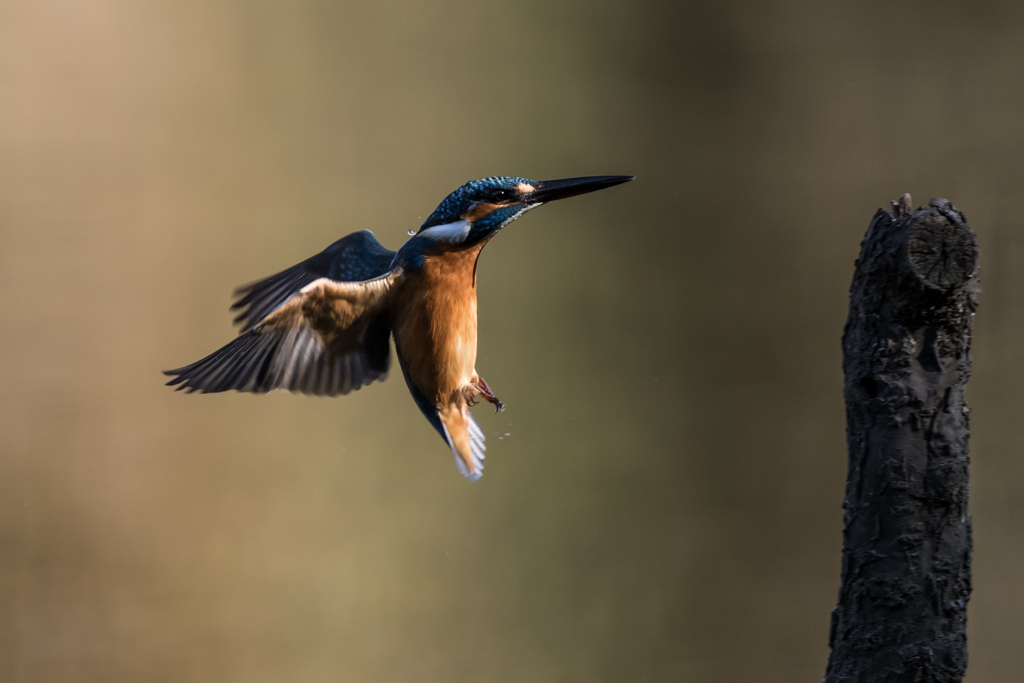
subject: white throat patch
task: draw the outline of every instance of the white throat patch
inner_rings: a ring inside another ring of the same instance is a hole
[[[456,244],[464,242],[468,236],[471,228],[471,223],[466,220],[461,220],[455,222],[431,227],[419,233],[419,236],[427,237],[436,240]]]

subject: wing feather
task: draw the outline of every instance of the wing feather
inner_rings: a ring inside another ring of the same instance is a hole
[[[323,396],[345,394],[386,377],[389,365],[389,292],[403,272],[399,269],[380,277],[361,282],[337,282],[328,278],[319,278],[308,283],[254,326],[220,349],[193,364],[164,373],[173,376],[168,384],[190,392],[212,393],[233,390],[256,393],[264,393],[276,389]]]
[[[395,254],[381,245],[370,231],[364,230],[349,235],[337,241],[318,254],[294,266],[262,280],[241,287],[235,291],[236,300],[230,309],[238,312],[233,322],[242,324],[241,334],[245,333],[311,283],[322,278],[327,278],[339,282],[359,282],[373,279],[388,273]]]

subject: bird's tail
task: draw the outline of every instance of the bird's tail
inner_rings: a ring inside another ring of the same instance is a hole
[[[456,465],[461,473],[472,481],[478,480],[482,475],[486,448],[484,434],[472,415],[464,406],[460,409],[453,407],[447,410],[440,411],[439,416],[446,440],[451,448],[455,458]]]

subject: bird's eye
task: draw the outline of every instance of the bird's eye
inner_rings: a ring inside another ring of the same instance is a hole
[[[509,191],[502,189],[497,189],[492,192],[492,198],[496,200],[504,200],[509,198]]]

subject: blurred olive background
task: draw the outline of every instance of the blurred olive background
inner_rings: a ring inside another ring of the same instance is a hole
[[[223,681],[814,681],[824,673],[830,612],[837,596],[846,459],[839,341],[858,244],[874,211],[907,190],[918,205],[943,195],[963,209],[983,245],[983,283],[971,381],[975,592],[970,609],[970,682],[1018,680],[1024,670],[1024,469],[1020,445],[1024,436],[1024,238],[1018,214],[1024,176],[1024,6],[1017,2],[434,2],[0,1],[0,680],[20,682]],[[635,183],[543,208],[507,228],[483,253],[480,274],[480,370],[509,407],[504,414],[475,411],[490,440],[485,478],[470,485],[411,400],[396,368],[388,382],[336,400],[287,395],[181,395],[164,388],[160,370],[193,362],[235,335],[227,309],[232,288],[290,266],[353,230],[369,228],[392,249],[459,183],[493,173],[538,177],[636,173]]]

